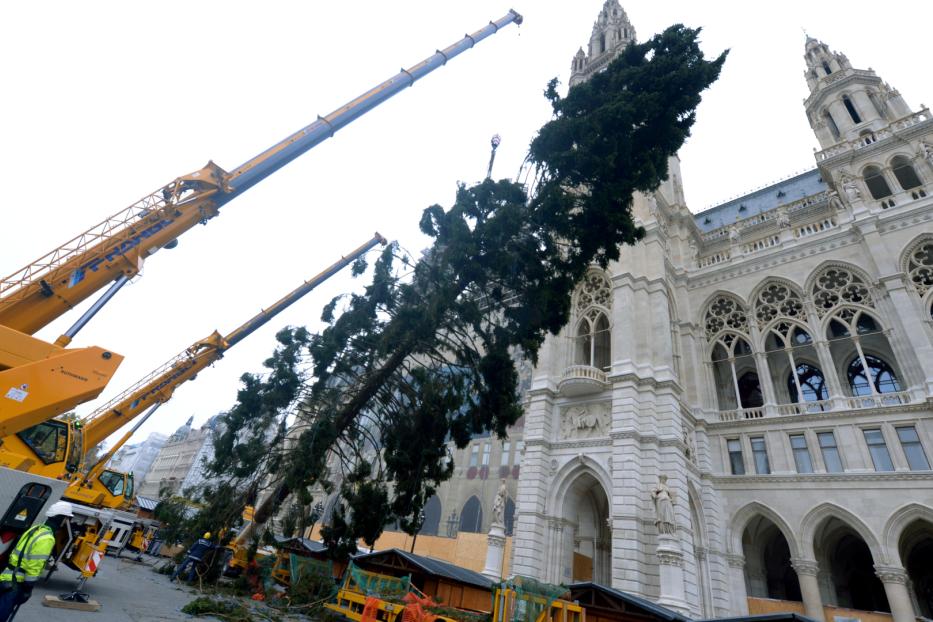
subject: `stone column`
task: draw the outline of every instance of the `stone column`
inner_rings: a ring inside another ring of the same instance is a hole
[[[819,570],[818,563],[812,560],[792,559],[792,565],[797,575],[805,610],[805,615],[819,622],[824,620],[824,611],[817,577]]]
[[[502,575],[504,552],[506,540],[504,525],[494,522],[491,526],[487,538],[487,549],[485,565],[482,574],[494,581],[497,582],[501,579]]]
[[[675,534],[658,534],[657,556],[659,563],[660,585],[660,596],[658,603],[685,614],[690,614],[689,608],[684,596],[683,570],[684,560],[679,541]]]
[[[748,603],[745,577],[744,573],[745,559],[743,555],[725,555],[729,566],[729,578],[728,591],[731,596],[732,602],[731,614],[735,616],[744,615],[748,615]]]
[[[907,588],[907,573],[903,568],[897,567],[880,566],[875,565],[876,574],[883,583],[894,622],[913,622],[917,619]]]

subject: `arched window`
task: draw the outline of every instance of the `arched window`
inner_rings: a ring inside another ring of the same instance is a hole
[[[742,409],[755,408],[763,406],[764,402],[758,375],[756,372],[749,371],[743,374],[738,380],[738,388],[741,406]]]
[[[832,71],[828,63],[824,60],[823,62],[822,60],[822,66],[826,74],[827,75],[831,75]]]
[[[579,321],[577,329],[577,338],[575,364],[592,366],[605,371],[610,368],[611,362],[610,330],[608,319],[604,313],[593,308]]]
[[[913,167],[909,159],[901,155],[899,155],[892,159],[892,171],[902,189],[906,191],[917,188],[914,194],[915,199],[926,196],[925,192],[920,188],[922,184]]]
[[[756,364],[748,335],[748,310],[736,299],[727,295],[720,295],[711,302],[707,309],[704,322],[707,337],[712,345],[710,353],[720,410],[755,408],[763,404]]]
[[[834,138],[839,139],[841,135],[837,125],[830,112],[824,109],[822,112],[822,116],[825,123],[830,130],[831,133]]]
[[[428,501],[425,505],[423,510],[424,514],[421,529],[419,533],[425,535],[437,535],[439,531],[440,521],[442,514],[442,508],[440,500],[435,493]]]
[[[611,286],[607,276],[600,271],[592,270],[587,275],[576,293],[575,310],[580,318],[575,331],[574,364],[587,365],[607,371],[611,365],[611,335],[608,314],[612,305]]]
[[[828,399],[828,393],[824,377],[820,369],[807,363],[800,363],[792,373],[788,375],[787,382],[788,391],[794,402],[818,402]]]
[[[892,193],[882,172],[877,166],[868,166],[864,171],[864,181],[872,197],[877,200],[890,196]]]
[[[843,103],[853,122],[857,124],[861,123],[861,119],[851,100],[847,95],[843,95],[842,98]]]
[[[894,371],[888,363],[877,357],[870,355],[856,356],[847,367],[847,374],[850,388],[853,396],[864,396],[896,392],[900,391],[899,383]],[[868,374],[866,374],[863,359],[868,369]]]
[[[483,511],[479,499],[474,495],[469,498],[462,508],[460,519],[460,532],[481,533],[482,529]]]
[[[606,37],[604,32],[600,36],[600,48],[599,52],[601,53],[607,50],[606,42]]]

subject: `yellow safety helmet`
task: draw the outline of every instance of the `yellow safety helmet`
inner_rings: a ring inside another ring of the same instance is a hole
[[[203,536],[204,539],[210,539],[211,537],[211,533],[209,532],[205,532]]]

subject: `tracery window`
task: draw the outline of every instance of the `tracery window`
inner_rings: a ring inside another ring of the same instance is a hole
[[[611,309],[611,286],[609,281],[605,274],[601,272],[593,270],[588,273],[579,287],[575,307],[578,312],[582,312],[593,306],[599,306],[607,310]]]
[[[908,275],[908,279],[921,298],[931,289],[933,289],[933,240],[927,240],[913,249],[907,260],[906,270]]]
[[[575,309],[579,318],[574,335],[574,364],[587,365],[607,371],[611,365],[611,333],[608,312],[611,308],[612,298],[611,287],[608,277],[600,271],[592,270],[585,277],[576,294]]]
[[[800,296],[783,283],[776,282],[769,284],[762,288],[757,297],[755,309],[755,315],[759,328],[762,329],[771,322],[779,317],[800,319],[804,317],[803,304]]]
[[[764,404],[757,366],[748,334],[748,312],[738,300],[725,295],[720,295],[711,302],[706,312],[704,321],[707,338],[712,343],[711,358],[720,410],[728,410],[738,408],[755,408]]]
[[[834,313],[827,326],[827,337],[830,341],[830,349],[833,359],[839,361],[849,361],[844,370],[851,395],[855,397],[868,396],[900,391],[896,375],[891,365],[877,355],[867,353],[866,350],[885,353],[884,356],[893,360],[893,353],[879,321],[866,311],[845,307]]]
[[[818,316],[821,318],[840,305],[853,304],[868,307],[874,307],[868,287],[860,277],[847,268],[839,266],[832,266],[823,270],[815,280],[811,293]]]

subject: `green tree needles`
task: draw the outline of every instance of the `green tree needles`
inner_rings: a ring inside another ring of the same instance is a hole
[[[417,532],[421,510],[439,483],[450,477],[454,466],[446,446],[450,439],[463,448],[473,435],[491,431],[502,436],[520,415],[514,356],[534,361],[545,336],[556,333],[569,321],[571,293],[588,268],[618,259],[620,245],[636,243],[644,233],[632,220],[631,208],[635,192],[652,193],[668,175],[668,158],[675,154],[689,134],[702,91],[717,79],[726,54],[706,61],[696,41],[700,31],[676,25],[644,43],[630,45],[606,69],[559,97],[554,79],[545,92],[555,114],[530,144],[529,160],[538,170],[536,186],[529,189],[508,181],[485,181],[472,187],[460,186],[450,210],[437,205],[425,209],[419,226],[434,242],[418,261],[412,261],[391,244],[374,263],[372,281],[362,293],[343,300],[343,312],[336,316],[337,299],[325,309],[326,330],[311,336],[303,329],[283,330],[266,378],[246,376],[235,408],[226,416],[213,469],[219,473],[268,473],[275,491],[256,513],[260,522],[291,493],[292,503],[308,506],[313,488],[340,494],[323,536],[337,556],[354,552],[358,538],[372,545],[386,524],[397,520],[405,531]],[[297,421],[285,436],[254,434],[277,424],[284,406],[301,398]],[[297,369],[302,360],[310,365],[313,380],[300,384]],[[273,439],[276,445],[264,444],[256,438]]]

